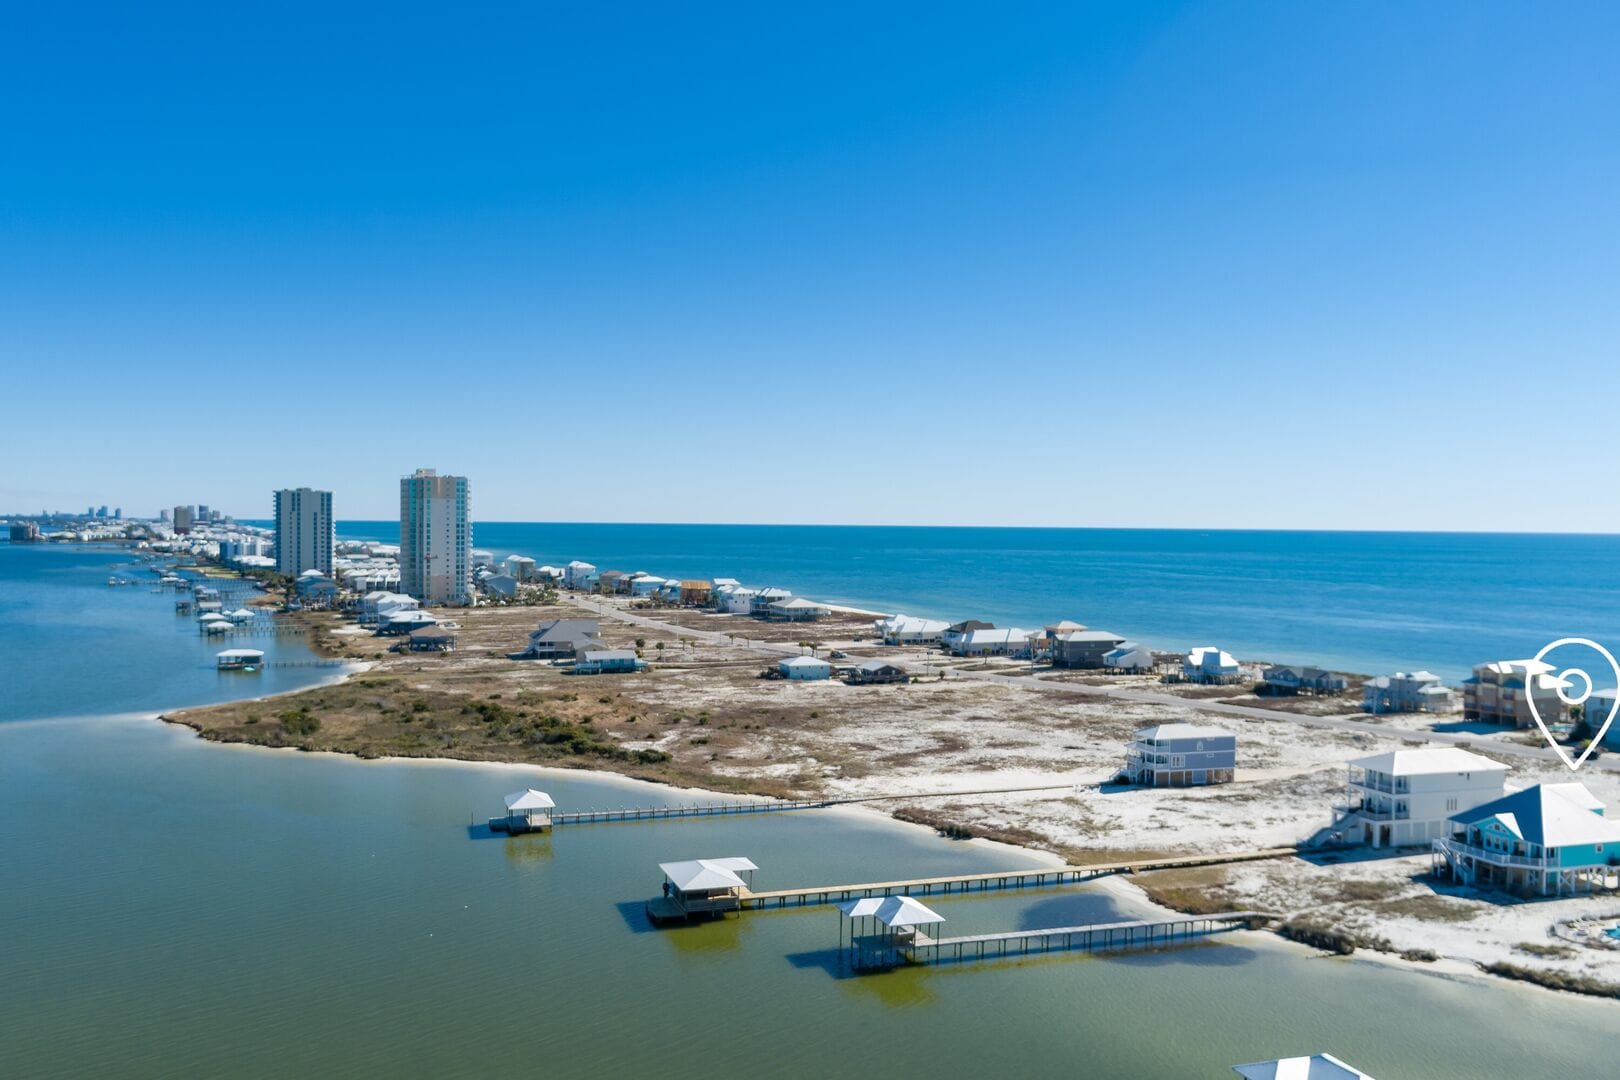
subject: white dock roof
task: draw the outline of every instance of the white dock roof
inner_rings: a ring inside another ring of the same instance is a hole
[[[746,883],[738,875],[737,871],[749,871],[759,869],[752,861],[742,856],[714,859],[701,859],[660,864],[660,869],[679,892],[687,892],[746,887]]]
[[[1375,1080],[1370,1075],[1350,1066],[1329,1054],[1319,1053],[1308,1057],[1302,1056],[1236,1066],[1232,1070],[1248,1080]]]
[[[533,788],[507,795],[503,801],[508,810],[512,811],[554,808],[555,804],[551,797],[545,793]]]

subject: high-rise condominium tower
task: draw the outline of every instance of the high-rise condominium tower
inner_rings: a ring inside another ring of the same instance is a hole
[[[402,590],[426,604],[464,604],[472,602],[471,529],[468,480],[464,477],[437,475],[433,469],[419,469],[411,476],[402,478],[400,489],[400,569]]]
[[[278,572],[294,576],[314,568],[327,575],[332,574],[335,527],[332,512],[332,492],[300,488],[279,490],[274,493],[276,557]]]

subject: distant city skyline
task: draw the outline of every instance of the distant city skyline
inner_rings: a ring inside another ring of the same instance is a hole
[[[18,9],[0,43],[4,167],[0,169],[0,394],[16,464],[0,480],[0,508],[123,506],[126,517],[201,498],[239,519],[270,517],[269,491],[294,484],[335,492],[345,519],[389,519],[421,441],[440,468],[474,480],[479,520],[916,524],[1620,532],[1603,411],[1620,396],[1620,139],[1620,9],[1612,5],[1371,4],[1129,4],[778,11],[770,28],[738,11],[476,9],[422,22],[322,9],[319,35],[301,18],[175,11]]]

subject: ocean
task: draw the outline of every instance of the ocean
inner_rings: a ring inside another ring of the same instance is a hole
[[[1578,535],[828,526],[690,525],[474,522],[474,545],[502,557],[515,552],[557,565],[579,558],[605,569],[641,570],[667,577],[732,577],[755,586],[780,586],[821,601],[951,620],[974,618],[1033,629],[1066,617],[1168,651],[1215,644],[1243,659],[1312,664],[1364,674],[1424,668],[1458,681],[1478,662],[1532,655],[1550,639],[1577,635],[1620,647],[1620,535]],[[397,522],[339,522],[339,536],[398,542]]]

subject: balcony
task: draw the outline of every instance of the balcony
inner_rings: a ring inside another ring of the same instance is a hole
[[[1437,850],[1441,850],[1454,857],[1468,857],[1474,861],[1495,865],[1527,868],[1541,870],[1554,870],[1558,868],[1556,864],[1550,864],[1545,858],[1516,855],[1485,848],[1472,846],[1463,841],[1451,839],[1438,839],[1434,843]]]

